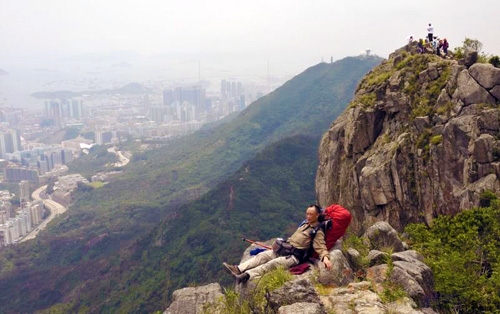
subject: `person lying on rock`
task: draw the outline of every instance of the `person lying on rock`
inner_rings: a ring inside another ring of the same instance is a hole
[[[229,270],[238,283],[244,283],[250,279],[254,279],[260,277],[272,269],[282,266],[287,269],[307,260],[313,248],[327,269],[331,269],[332,265],[325,242],[325,235],[323,230],[318,227],[320,223],[318,220],[322,209],[317,204],[312,204],[306,210],[306,222],[299,227],[292,236],[285,241],[278,239],[273,246],[273,250],[267,250],[238,265],[231,265],[223,262],[223,266]]]

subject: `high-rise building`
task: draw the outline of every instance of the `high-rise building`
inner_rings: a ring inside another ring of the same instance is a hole
[[[71,150],[67,149],[62,149],[64,150],[61,150],[62,159],[62,163],[65,164],[66,164],[72,161],[73,159],[73,154]]]
[[[56,100],[50,101],[49,113],[48,116],[52,118],[54,122],[54,126],[57,130],[62,128],[62,109],[61,104],[58,100]]]
[[[8,168],[4,168],[4,179],[10,181],[16,182],[20,181],[25,180],[38,183],[39,179],[38,171],[39,170],[35,169],[20,167],[6,167]]]
[[[21,143],[20,135],[20,131],[18,130],[10,130],[6,132],[0,132],[0,157],[2,158],[6,158],[6,154],[9,153],[14,153],[14,152],[22,150]]]
[[[191,88],[185,88],[177,87],[174,92],[174,97],[176,102],[183,104],[184,102],[188,102],[196,107],[195,111],[198,113],[205,111],[205,100],[206,96],[205,89],[199,86],[196,86]]]
[[[110,144],[113,136],[111,131],[95,131],[95,140],[96,144],[101,145]]]
[[[50,171],[53,168],[50,168],[49,160],[43,155],[38,157],[37,166],[38,169],[40,169],[40,173],[43,174],[44,174]]]
[[[13,147],[14,152],[23,150],[22,149],[21,142],[20,130],[16,130],[11,130],[10,132],[12,137]]]
[[[227,97],[226,85],[226,81],[225,80],[221,80],[221,98],[224,99]]]
[[[150,116],[151,120],[158,123],[162,123],[168,121],[168,119],[166,116],[168,115],[170,107],[160,106],[152,106],[150,109]]]
[[[245,109],[246,105],[245,95],[240,95],[239,107],[238,110],[240,111]]]
[[[30,185],[28,181],[24,181],[24,180],[19,183],[19,199],[21,203],[24,202],[28,202],[30,199]]]
[[[43,209],[44,211],[43,202],[41,201],[35,201],[30,203],[29,204],[29,209],[31,217],[31,220],[33,225],[37,225],[42,221],[43,215]]]
[[[237,86],[236,82],[232,82],[231,85],[231,96],[233,97],[237,96]]]
[[[174,92],[171,90],[164,90],[163,93],[163,105],[165,106],[169,106],[175,101]]]
[[[71,103],[69,99],[62,99],[60,102],[60,109],[61,117],[70,117]]]
[[[69,116],[72,118],[80,119],[83,115],[83,108],[82,101],[77,99],[70,99],[69,102]]]

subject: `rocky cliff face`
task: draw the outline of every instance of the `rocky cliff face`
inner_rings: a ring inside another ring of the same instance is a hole
[[[432,55],[416,54],[413,46],[395,51],[389,59],[365,76],[358,86],[354,99],[349,107],[332,125],[323,138],[319,150],[320,161],[316,181],[317,198],[322,206],[338,203],[350,209],[354,217],[352,227],[359,232],[376,221],[386,221],[400,231],[410,222],[431,222],[436,215],[451,214],[479,205],[482,193],[487,190],[498,192],[500,187],[499,113],[498,106],[500,99],[500,69],[486,64],[471,64],[470,58],[465,61],[445,60]]]

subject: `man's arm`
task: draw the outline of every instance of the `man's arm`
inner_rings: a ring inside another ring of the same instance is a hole
[[[325,235],[322,229],[319,229],[314,239],[313,243],[313,247],[316,252],[319,256],[321,260],[324,264],[327,269],[331,269],[332,265],[332,264],[329,258],[329,254],[328,250],[326,246],[325,237]]]

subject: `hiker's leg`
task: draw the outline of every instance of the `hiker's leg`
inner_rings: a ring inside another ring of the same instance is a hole
[[[258,254],[246,261],[237,266],[241,272],[245,272],[246,270],[251,269],[268,262],[269,261],[277,257],[278,257],[273,250],[268,250]]]
[[[280,266],[282,266],[286,269],[298,264],[299,262],[296,257],[292,256],[287,257],[283,256],[280,256],[282,257],[275,258],[264,264],[249,270],[246,272],[250,275],[250,279],[254,279],[259,277],[263,275],[267,272],[272,270]]]

